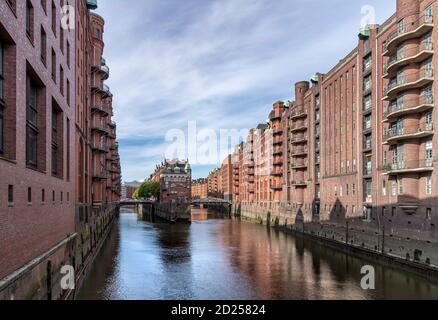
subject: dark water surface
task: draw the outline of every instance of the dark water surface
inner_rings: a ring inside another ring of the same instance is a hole
[[[192,225],[154,224],[138,220],[134,212],[124,212],[114,227],[79,295],[79,299],[132,299],[136,300],[181,299],[321,299],[438,299],[438,286],[422,278],[407,272],[383,266],[324,247],[314,242],[271,230],[263,226],[237,220],[221,219],[204,211],[196,211]],[[361,276],[360,272],[363,265],[373,265],[376,269],[376,291],[363,291],[360,286]]]

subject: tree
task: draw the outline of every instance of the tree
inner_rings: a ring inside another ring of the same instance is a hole
[[[142,199],[151,198],[153,197],[158,199],[159,198],[160,190],[160,183],[149,180],[150,181],[143,182],[136,190],[133,195],[134,200],[135,199]]]

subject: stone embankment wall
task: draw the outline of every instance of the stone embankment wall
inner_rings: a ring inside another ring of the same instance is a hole
[[[394,230],[380,223],[378,219],[365,222],[362,218],[348,218],[342,217],[332,218],[328,221],[318,221],[315,217],[312,222],[305,220],[301,211],[288,206],[263,204],[233,204],[232,211],[233,215],[258,223],[274,227],[287,232],[297,233],[311,237],[323,243],[356,253],[361,253],[383,259],[387,262],[409,267],[421,271],[422,275],[438,276],[438,238],[434,242],[428,235],[412,230]]]

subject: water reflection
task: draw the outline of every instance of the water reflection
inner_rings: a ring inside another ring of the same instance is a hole
[[[123,213],[99,256],[93,269],[79,295],[79,299],[393,299],[438,298],[438,287],[419,277],[405,272],[371,263],[322,246],[315,242],[278,232],[259,225],[227,219],[220,215],[211,214],[205,210],[198,210],[194,212],[192,225],[173,225],[138,221],[136,213]],[[365,291],[360,288],[360,269],[365,264],[375,265],[377,280],[375,291]]]

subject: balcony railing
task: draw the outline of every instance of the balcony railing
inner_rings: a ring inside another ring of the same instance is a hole
[[[92,106],[92,111],[95,112],[99,112],[105,116],[107,116],[109,114],[103,107],[95,105],[96,106]]]
[[[295,109],[291,110],[291,119],[296,119],[302,117],[306,117],[308,113],[308,112],[307,108],[303,107],[296,107]]]
[[[291,131],[292,133],[302,131],[306,131],[307,129],[307,123],[303,123],[303,124],[292,126]]]
[[[307,154],[308,153],[308,149],[306,148],[297,148],[293,149],[291,154],[293,157],[296,156],[302,156]]]
[[[434,129],[432,123],[419,123],[421,124],[407,126],[400,128],[389,129],[384,132],[384,138],[385,144],[391,144],[401,140],[413,139],[417,139],[426,137],[434,134]]]
[[[425,42],[423,41],[418,48],[416,47],[399,51],[389,59],[387,64],[385,66],[384,71],[386,72],[386,76],[392,75],[393,71],[395,71],[400,67],[406,65],[410,63],[416,63],[420,62],[433,55],[433,42]]]
[[[299,187],[306,186],[307,184],[304,180],[298,179],[296,179],[292,181],[292,185],[295,186]]]
[[[273,142],[274,145],[279,145],[283,143],[283,138],[281,137],[276,136],[278,137],[274,137]]]
[[[423,112],[433,107],[434,101],[433,96],[429,95],[430,96],[424,94],[416,98],[404,99],[400,99],[391,103],[388,107],[384,112],[384,117],[387,121],[390,118],[397,117],[406,114]]]
[[[433,15],[423,15],[417,20],[412,23],[403,25],[405,26],[400,27],[394,32],[388,36],[386,43],[383,48],[384,54],[387,54],[397,47],[398,43],[399,43],[408,39],[418,37],[427,32],[433,28]]]
[[[97,142],[99,143],[92,143],[92,150],[96,152],[107,153],[109,153],[110,150],[108,146],[101,142]]]
[[[303,169],[308,167],[308,165],[306,161],[302,162],[296,162],[292,163],[292,169]]]
[[[423,70],[406,75],[402,77],[398,77],[387,86],[385,88],[383,94],[385,100],[395,95],[401,91],[409,89],[418,88],[424,86],[429,83],[433,81],[434,74],[432,69],[421,69]]]
[[[93,121],[91,125],[91,130],[93,131],[97,131],[106,135],[110,134],[109,133],[109,131],[105,123],[100,122],[96,121]]]
[[[383,172],[386,174],[397,174],[417,172],[426,172],[433,171],[434,159],[423,159],[421,160],[400,161],[396,163],[383,166]]]
[[[292,143],[296,144],[300,143],[307,142],[308,138],[307,135],[296,135],[298,136],[294,136],[291,140]]]

